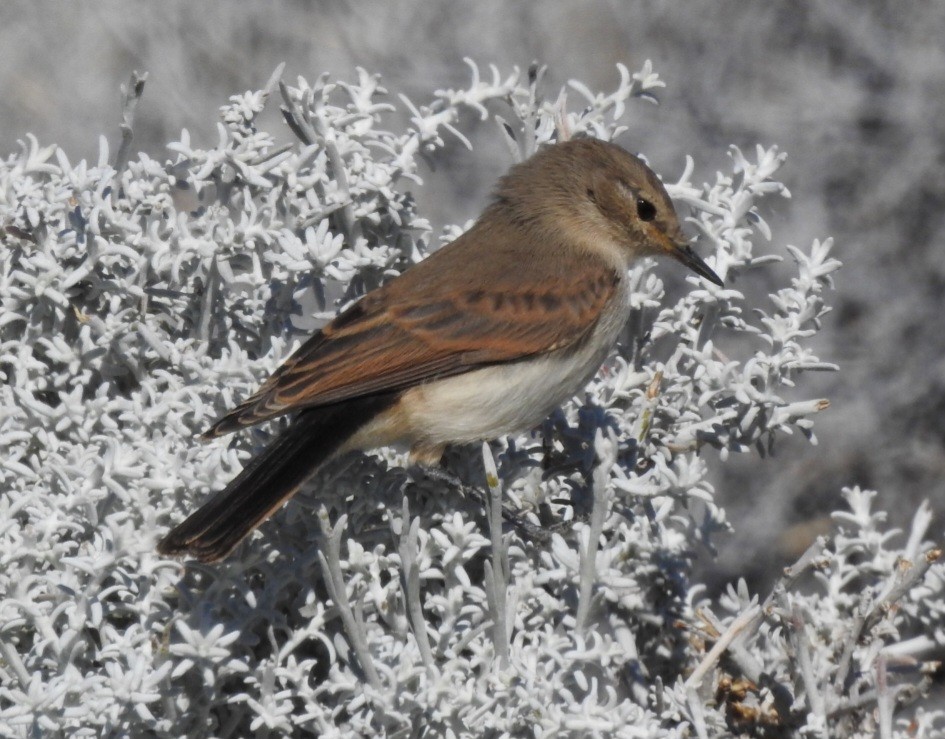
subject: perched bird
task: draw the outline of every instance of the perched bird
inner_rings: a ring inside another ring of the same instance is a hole
[[[670,198],[656,175],[639,159],[613,144],[589,138],[549,145],[513,168],[499,182],[493,200],[469,231],[350,306],[308,340],[251,396],[209,428],[203,437],[214,438],[288,413],[297,413],[291,424],[228,485],[159,542],[158,551],[165,555],[188,554],[207,563],[221,559],[299,489],[327,459],[348,450],[407,444],[416,463],[437,464],[446,444],[482,441],[534,426],[590,380],[610,351],[630,313],[627,269],[642,256],[671,255],[699,275],[721,286],[721,280],[694,252],[682,232]]]

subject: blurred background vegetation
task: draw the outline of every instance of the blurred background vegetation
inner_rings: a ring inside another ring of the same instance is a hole
[[[752,454],[723,465],[709,452],[719,501],[736,527],[714,564],[704,557],[714,584],[744,575],[756,588],[829,525],[828,512],[841,507],[840,488],[852,484],[877,488],[893,522],[904,525],[922,498],[930,498],[941,519],[945,509],[945,335],[941,326],[945,260],[945,3],[895,3],[878,0],[835,0],[830,3],[621,0],[457,3],[427,0],[393,2],[169,0],[153,3],[106,0],[66,3],[8,0],[0,10],[0,156],[13,151],[26,131],[62,146],[71,160],[97,159],[100,134],[117,147],[121,86],[135,69],[150,74],[136,117],[134,148],[164,159],[164,145],[187,127],[196,145],[209,146],[216,140],[216,109],[232,94],[261,87],[278,64],[286,61],[286,79],[323,73],[353,80],[355,66],[382,74],[385,88],[423,104],[435,89],[465,86],[470,75],[463,56],[508,73],[513,65],[546,64],[549,96],[573,77],[596,91],[615,87],[618,61],[635,71],[648,57],[667,84],[658,107],[636,102],[627,112],[623,146],[644,153],[666,180],[676,180],[689,153],[696,159],[694,181],[714,179],[731,143],[750,151],[756,143],[777,144],[790,155],[780,174],[795,197],[765,215],[775,232],[768,250],[786,257],[785,243],[807,247],[813,238],[834,236],[842,268],[818,354],[841,365],[841,373],[806,378],[798,398],[827,396],[833,407],[817,418],[818,447],[792,439],[762,463]],[[476,128],[473,153],[451,141],[447,166],[426,174],[417,192],[422,210],[437,228],[476,217],[494,180],[510,163],[491,122]],[[768,286],[751,284],[753,273],[734,286],[762,299]],[[270,130],[283,128],[274,105],[267,112]],[[579,107],[582,98],[572,91],[569,105]]]

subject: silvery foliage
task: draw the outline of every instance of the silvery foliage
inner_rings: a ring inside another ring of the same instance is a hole
[[[723,289],[689,276],[686,293],[670,299],[649,261],[633,269],[633,316],[627,339],[588,388],[535,432],[448,455],[448,468],[468,484],[407,470],[401,453],[352,454],[327,465],[310,487],[224,563],[212,566],[163,560],[154,553],[155,539],[234,475],[273,427],[202,445],[193,436],[255,387],[307,332],[298,325],[310,313],[325,321],[344,304],[423,257],[434,241],[409,192],[421,156],[435,160],[449,135],[469,144],[460,127],[464,110],[492,119],[515,160],[556,136],[615,137],[626,105],[663,85],[648,64],[605,96],[573,81],[571,97],[542,98],[541,70],[483,77],[473,64],[466,89],[441,91],[424,107],[399,98],[412,118],[403,132],[387,131],[394,109],[377,77],[360,70],[355,82],[278,83],[284,117],[299,143],[280,147],[255,121],[277,89],[279,70],[264,90],[236,96],[223,108],[216,145],[200,149],[184,131],[167,162],[127,154],[138,84],[127,92],[122,149],[112,158],[103,138],[98,163],[73,163],[55,146],[41,147],[32,136],[0,165],[2,415],[0,419],[0,733],[5,736],[204,735],[579,736],[674,737],[755,731],[755,735],[930,736],[945,725],[941,710],[898,717],[900,702],[922,691],[922,655],[944,643],[945,574],[924,540],[929,514],[920,510],[904,548],[897,548],[863,491],[848,491],[851,513],[838,514],[841,532],[811,549],[763,604],[741,584],[713,604],[689,578],[691,562],[727,524],[708,481],[707,464],[735,451],[763,452],[783,433],[811,433],[811,418],[827,404],[793,389],[804,370],[829,369],[810,350],[835,268],[829,240],[786,250],[794,264],[789,283],[756,306],[736,288],[767,272],[782,275],[780,248],[759,254],[757,242],[771,237],[759,209],[765,197],[789,195],[773,178],[785,157],[775,149],[731,150],[732,171],[703,186],[691,183],[692,161],[669,189],[700,233],[700,250],[727,283]],[[797,578],[814,572],[802,595]]]

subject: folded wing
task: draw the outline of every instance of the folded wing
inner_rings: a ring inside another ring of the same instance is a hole
[[[527,286],[522,286],[518,275],[492,273],[488,266],[475,270],[476,278],[448,273],[451,268],[440,269],[439,252],[357,302],[300,347],[251,397],[228,413],[204,434],[208,439],[291,412],[338,403],[353,398],[402,390],[426,381],[560,349],[579,342],[591,332],[621,277],[610,266],[600,263],[570,265],[548,260],[521,265],[530,272]],[[443,261],[447,265],[465,264],[462,258]],[[444,249],[463,248],[463,238]]]

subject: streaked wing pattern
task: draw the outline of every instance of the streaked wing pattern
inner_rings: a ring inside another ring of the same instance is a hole
[[[435,285],[414,287],[407,279],[422,263],[385,287],[372,293],[348,309],[299,348],[251,397],[228,413],[204,434],[208,438],[228,433],[287,413],[371,394],[401,390],[434,378],[453,375],[486,365],[505,362],[566,347],[581,340],[592,329],[620,279],[612,268],[602,264],[594,270],[583,265],[581,280],[563,284],[558,280],[548,280],[546,289],[523,289],[507,278],[489,288],[473,284],[462,290],[437,291]]]

